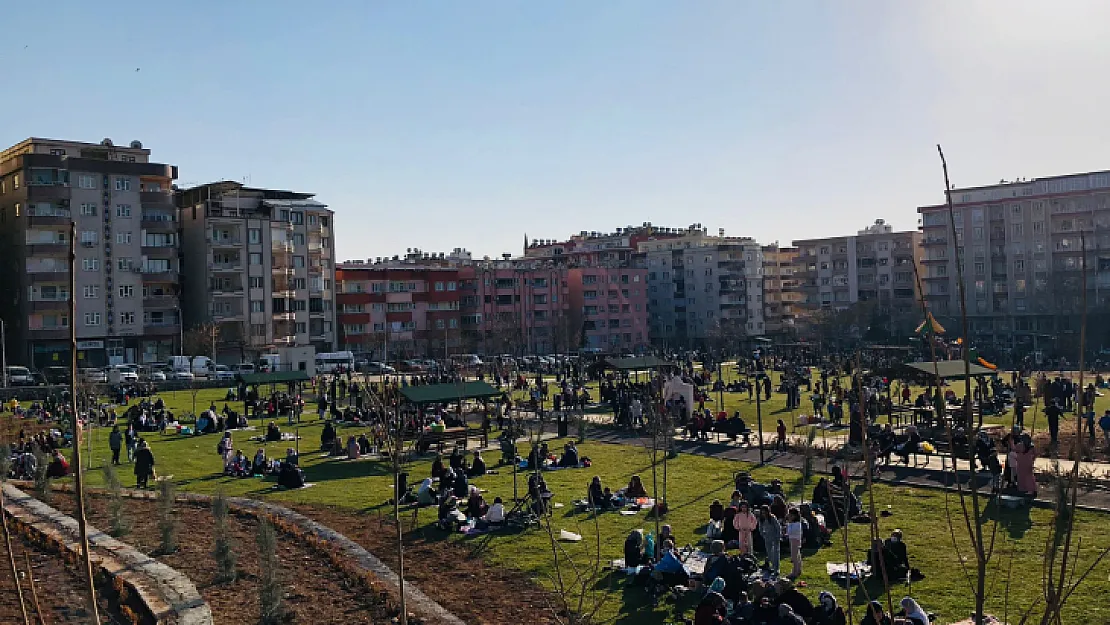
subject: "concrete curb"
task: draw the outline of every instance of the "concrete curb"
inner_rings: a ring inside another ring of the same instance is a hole
[[[132,589],[149,611],[157,623],[180,625],[210,625],[214,623],[210,608],[200,595],[192,581],[174,569],[88,525],[90,549],[94,566],[111,576],[120,579]],[[60,512],[9,484],[4,484],[5,512],[17,523],[21,524],[42,536],[52,539],[76,556],[80,553],[78,524],[76,520]]]
[[[293,525],[322,542],[330,544],[340,551],[361,570],[372,575],[387,585],[394,596],[399,596],[399,579],[396,573],[370,552],[342,534],[303,515],[285,507],[248,498],[227,497],[229,508],[234,512],[249,515],[256,518],[265,517]],[[419,615],[426,623],[444,625],[466,625],[462,620],[422,592],[414,583],[406,581],[405,586],[406,607],[409,612]],[[122,489],[122,496],[134,499],[157,500],[157,491]],[[212,496],[193,493],[179,493],[175,499],[182,502],[210,504]],[[106,494],[103,489],[85,489],[89,493]],[[69,485],[60,485],[69,491],[73,488]]]

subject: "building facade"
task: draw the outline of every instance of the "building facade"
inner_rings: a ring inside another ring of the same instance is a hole
[[[679,236],[639,242],[637,263],[647,271],[650,330],[653,342],[662,347],[691,347],[733,342],[745,336],[762,336],[768,332],[764,318],[763,283],[764,263],[762,247],[750,238],[724,236],[723,230],[714,236],[696,223]]]
[[[798,281],[793,274],[796,267],[798,248],[792,247],[780,247],[776,244],[762,246],[763,266],[763,297],[765,330],[767,335],[772,336],[778,335],[789,336],[794,334],[797,309],[803,298]]]
[[[1087,303],[1090,313],[1097,314],[1110,303],[1110,170],[1078,174],[1000,182],[996,185],[951,189],[954,220],[950,220],[946,203],[919,207],[924,254],[922,280],[929,309],[947,327],[958,327],[960,316],[959,286],[956,259],[957,245],[961,254],[970,333],[975,340],[1006,347],[1051,348],[1077,348],[1083,297],[1083,273],[1086,266]],[[1108,345],[1110,338],[1094,316],[1089,322],[1089,345]]]
[[[336,270],[337,294],[337,313],[341,349],[368,355],[372,359],[388,361],[409,358],[442,357],[457,351],[461,343],[459,270],[455,267],[393,264],[388,261],[373,263],[350,261],[339,265]]]
[[[111,364],[164,362],[180,343],[179,242],[171,186],[178,168],[150,161],[150,151],[135,140],[123,148],[106,139],[99,144],[31,138],[0,152],[0,292],[0,315],[4,319],[9,363],[36,367],[67,366],[70,356],[70,323],[76,323],[78,367],[97,367]],[[76,319],[69,319],[70,276],[69,255],[71,228],[76,232]]]
[[[314,347],[317,352],[334,351],[337,337],[335,303],[334,212],[307,193],[246,187],[236,182],[219,182],[178,191],[176,198],[181,226],[184,267],[183,312],[187,328],[212,323],[218,327],[217,361],[229,363],[254,360],[259,356],[284,347]]]
[[[799,306],[802,312],[811,318],[820,311],[843,312],[865,302],[873,319],[880,319],[891,334],[908,336],[905,325],[921,320],[913,265],[921,256],[921,233],[914,231],[897,232],[882,220],[878,220],[873,224],[851,236],[793,241],[798,251],[794,276],[799,280],[802,297]]]

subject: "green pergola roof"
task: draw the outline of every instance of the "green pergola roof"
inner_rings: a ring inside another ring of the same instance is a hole
[[[653,356],[645,357],[622,358],[606,360],[606,365],[610,368],[624,371],[653,369],[668,366],[672,366],[675,364],[660,359]]]
[[[292,382],[307,381],[309,377],[306,371],[285,371],[283,372],[261,373],[239,375],[240,379],[248,385],[254,385],[275,384]]]
[[[965,377],[965,369],[963,360],[947,360],[945,361],[937,361],[935,370],[933,361],[927,361],[907,363],[907,366],[917,370],[929,376],[933,376],[939,372],[939,376],[943,379],[961,379]],[[971,377],[987,376],[995,373],[995,371],[971,362],[969,369]]]
[[[410,402],[415,404],[444,403],[458,401],[465,399],[474,399],[499,397],[502,392],[483,381],[469,381],[471,382],[409,386],[401,389],[402,395]]]

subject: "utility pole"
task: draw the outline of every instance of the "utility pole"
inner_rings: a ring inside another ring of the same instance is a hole
[[[76,293],[76,222],[72,221],[70,225],[69,257],[70,285],[70,341],[72,432],[73,430],[73,460],[72,465],[74,469],[78,527],[86,577],[89,608],[93,623],[99,625],[100,621],[98,612],[84,503],[83,478],[80,443],[81,429],[79,421],[77,394],[77,376]]]

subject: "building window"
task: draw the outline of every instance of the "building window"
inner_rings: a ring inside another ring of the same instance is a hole
[[[264,301],[250,301],[250,311],[253,313],[260,313],[264,312]]]
[[[130,244],[132,240],[132,233],[129,231],[122,232],[116,232],[116,244]]]
[[[87,299],[91,299],[99,297],[99,285],[87,285],[83,287],[83,297]]]
[[[85,246],[92,246],[97,244],[98,240],[98,231],[82,231],[80,236],[81,240],[81,244]]]
[[[78,184],[79,188],[86,189],[97,189],[96,179],[94,176],[88,175],[79,175],[78,178]]]
[[[298,334],[302,334],[307,333],[307,323],[303,322],[296,322],[295,325],[295,332]]]
[[[84,313],[84,324],[87,326],[99,326],[101,323],[101,313],[97,312],[90,313]]]
[[[134,287],[130,285],[125,285],[119,287],[118,291],[121,298],[130,298],[134,296]]]
[[[249,265],[262,265],[262,257],[260,253],[249,253]]]
[[[307,301],[305,300],[296,299],[291,303],[293,304],[292,309],[294,312],[305,311],[307,310]]]
[[[296,268],[305,268],[305,256],[293,256],[293,266]]]
[[[262,277],[249,277],[249,288],[264,288],[264,282]]]
[[[131,191],[131,182],[130,178],[122,177],[117,177],[115,180],[115,191]]]
[[[293,241],[294,245],[301,246],[305,245],[305,238],[304,234],[298,233],[293,233]]]
[[[294,211],[290,215],[290,223],[297,225],[304,225],[304,212]],[[303,240],[303,234],[302,236],[302,242]]]
[[[250,244],[260,244],[261,240],[261,230],[256,228],[252,228],[248,230],[248,240]]]
[[[127,204],[116,204],[116,218],[130,218],[132,215],[131,205]]]
[[[457,287],[457,283],[453,281],[449,281],[448,283],[447,281],[447,291],[455,291]]]
[[[20,187],[20,176],[17,174],[12,177],[13,189],[13,191],[19,189]]]
[[[443,282],[435,282],[434,287],[435,291],[440,292],[444,291],[445,289],[445,283]]]
[[[80,207],[80,214],[83,216],[96,216],[98,213],[98,205],[94,203],[82,203]]]
[[[295,278],[293,282],[293,288],[296,290],[304,290],[306,287],[306,282],[305,278]]]
[[[129,325],[134,324],[135,320],[135,314],[132,312],[125,312],[120,314],[120,323],[124,325]]]
[[[125,155],[120,155],[120,160],[124,162],[128,162],[133,163],[137,161],[137,157],[133,155]]]
[[[93,258],[86,258],[82,260],[82,267],[84,271],[99,271],[99,259]]]

